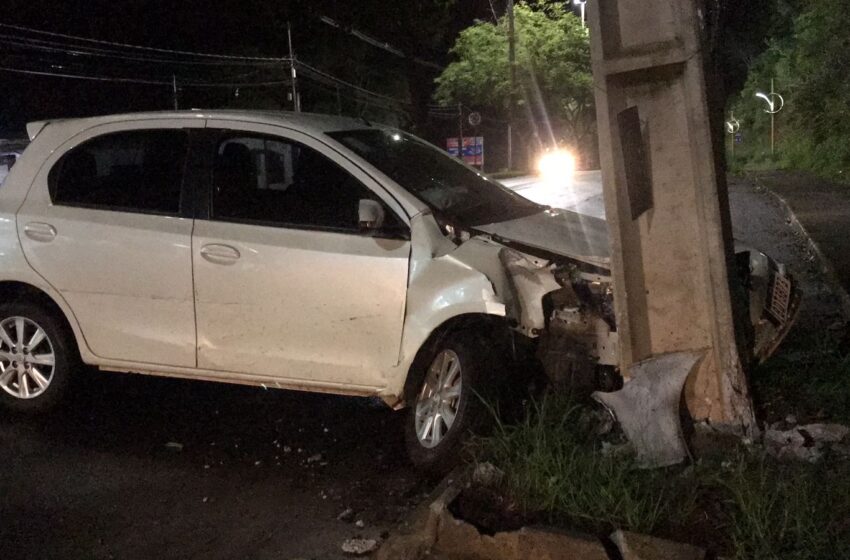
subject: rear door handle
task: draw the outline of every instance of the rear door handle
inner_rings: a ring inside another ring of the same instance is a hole
[[[208,261],[215,264],[230,265],[235,263],[241,256],[239,251],[235,248],[231,246],[222,244],[207,244],[202,247],[200,251],[201,256]]]
[[[52,225],[46,223],[36,222],[29,222],[24,227],[24,232],[26,236],[35,241],[42,242],[50,242],[56,237],[57,231]]]

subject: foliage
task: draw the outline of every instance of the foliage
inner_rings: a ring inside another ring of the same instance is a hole
[[[755,91],[767,91],[771,78],[775,78],[776,90],[784,95],[786,103],[782,112],[777,115],[777,144],[780,151],[774,161],[775,165],[811,170],[824,176],[843,179],[850,170],[850,142],[845,141],[850,134],[850,74],[846,71],[850,66],[850,14],[843,0],[822,0],[802,5],[793,20],[793,34],[775,37],[768,50],[752,63],[746,85],[732,107],[742,124],[746,147],[736,154],[737,165],[746,164],[763,157],[768,150],[769,116],[763,112],[763,102],[754,98]]]
[[[579,19],[563,7],[562,3],[537,1],[531,4],[519,3],[515,8],[517,79],[516,90],[512,92],[508,48],[508,17],[502,17],[497,23],[479,22],[461,32],[451,52],[456,58],[437,79],[436,100],[447,105],[461,103],[485,109],[489,115],[503,118],[507,116],[512,97],[533,115],[535,122],[551,123],[553,130],[565,136],[567,142],[578,145],[586,141],[593,128],[593,97],[588,36]]]
[[[616,528],[634,530],[713,548],[716,552],[750,560],[847,558],[850,553],[850,464],[845,460],[815,465],[778,463],[755,446],[737,448],[729,454],[706,455],[690,465],[654,470],[639,470],[630,455],[602,453],[585,409],[567,398],[550,396],[532,405],[529,415],[516,425],[498,424],[495,434],[478,442],[477,460],[490,461],[506,473],[501,491],[534,519],[542,512],[550,522],[597,534],[605,534]]]

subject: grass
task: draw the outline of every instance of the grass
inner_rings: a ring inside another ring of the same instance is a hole
[[[526,418],[513,426],[499,423],[494,434],[477,442],[476,451],[478,461],[490,461],[506,473],[501,491],[529,517],[597,534],[606,534],[616,527],[702,545],[739,559],[784,559],[797,560],[850,558],[850,465],[847,461],[831,465],[779,464],[755,448],[741,448],[732,456],[704,457],[690,465],[656,470],[639,470],[630,455],[602,453],[585,408],[564,397],[549,396],[536,403]]]
[[[782,350],[753,372],[751,382],[756,404],[768,421],[775,421],[783,418],[790,413],[797,415],[800,422],[823,418],[842,423],[850,423],[850,357],[842,352],[833,337],[819,333],[795,329],[784,343]]]

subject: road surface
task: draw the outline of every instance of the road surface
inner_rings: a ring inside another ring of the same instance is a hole
[[[501,181],[502,184],[534,202],[557,208],[572,210],[582,214],[605,219],[605,212],[602,194],[601,171],[577,171],[573,178],[557,182],[545,181],[535,176],[520,177]]]

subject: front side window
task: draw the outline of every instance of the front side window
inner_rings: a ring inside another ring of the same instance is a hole
[[[181,191],[188,140],[187,131],[170,129],[166,130],[137,130],[112,133],[94,138],[67,152],[51,170],[49,180],[51,198],[54,204],[146,213],[175,215],[179,214]]]
[[[359,200],[366,199],[379,201],[376,195],[345,170],[315,150],[296,142],[275,137],[234,134],[224,137],[217,145],[214,169],[211,217],[215,219],[279,226],[346,232],[359,232]],[[402,226],[393,213],[386,207],[385,231],[401,231]]]
[[[354,152],[425,203],[437,214],[467,227],[499,222],[539,213],[543,208],[526,199],[464,165],[459,160],[413,136],[399,131],[380,129],[361,129],[356,130],[329,132],[330,136]]]

